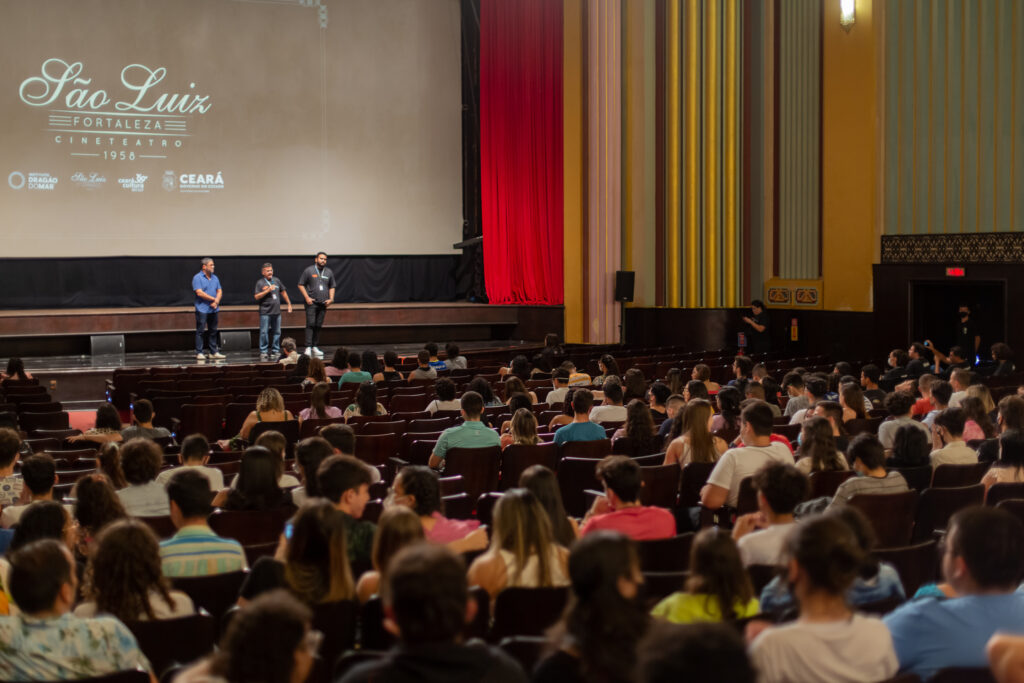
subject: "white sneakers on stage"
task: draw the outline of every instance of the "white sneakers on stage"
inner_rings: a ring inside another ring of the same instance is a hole
[[[324,358],[324,353],[319,348],[315,347],[307,347],[305,350],[304,355],[314,358]]]
[[[313,352],[312,347],[307,347],[304,352],[304,356],[305,355],[309,357],[313,357]]]
[[[200,361],[205,361],[206,359],[206,355],[202,353],[198,353],[195,358]]]
[[[223,354],[219,352],[218,352],[211,354],[209,357],[213,359],[218,360],[226,359],[226,355]]]

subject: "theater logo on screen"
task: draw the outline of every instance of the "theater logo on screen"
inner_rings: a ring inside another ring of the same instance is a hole
[[[173,171],[165,171],[163,182],[163,188],[169,192],[174,191],[176,184],[180,193],[208,193],[212,191],[224,189],[224,181],[222,171],[197,173],[182,173],[176,176]]]
[[[14,171],[8,175],[8,183],[11,188],[15,190],[19,190],[26,189],[30,191],[53,191],[60,180],[56,177],[49,173],[33,172],[24,173],[19,171]]]
[[[96,172],[85,173],[80,171],[74,173],[70,178],[73,185],[89,190],[94,190],[102,188],[106,184],[107,180],[105,176]]]
[[[134,177],[123,178],[119,178],[118,182],[122,187],[124,189],[134,193],[140,193],[144,191],[146,181],[149,177],[140,173],[136,173]]]

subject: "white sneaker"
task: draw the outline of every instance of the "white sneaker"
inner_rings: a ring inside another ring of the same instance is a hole
[[[313,347],[312,351],[314,356],[315,357],[319,358],[323,358],[325,356],[324,355],[323,351],[316,347]]]
[[[313,353],[313,351],[311,347],[307,347],[304,352],[304,355],[311,357],[312,357]]]
[[[226,359],[226,355],[223,354],[219,352],[215,352],[217,353],[213,353],[210,357],[211,358],[219,360]]]
[[[260,360],[261,362],[265,362],[269,360],[269,355],[265,353],[261,353],[260,356]]]
[[[199,353],[196,355],[196,359],[201,361],[205,361],[206,357],[204,353]]]

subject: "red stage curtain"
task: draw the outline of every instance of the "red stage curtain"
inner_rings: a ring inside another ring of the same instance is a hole
[[[481,194],[484,243],[485,286],[491,304],[563,304],[563,205],[562,2],[549,0],[481,0],[480,21],[480,116]]]

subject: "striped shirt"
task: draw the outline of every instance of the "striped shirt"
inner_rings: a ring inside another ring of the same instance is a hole
[[[889,471],[884,478],[865,476],[856,476],[846,480],[838,488],[829,508],[837,507],[848,503],[850,499],[859,494],[871,495],[880,494],[894,494],[909,491],[905,478],[899,472]]]
[[[191,577],[219,574],[248,569],[246,557],[242,547],[236,540],[219,537],[207,525],[190,525],[180,529],[174,536],[160,543],[163,574],[168,577]]]

